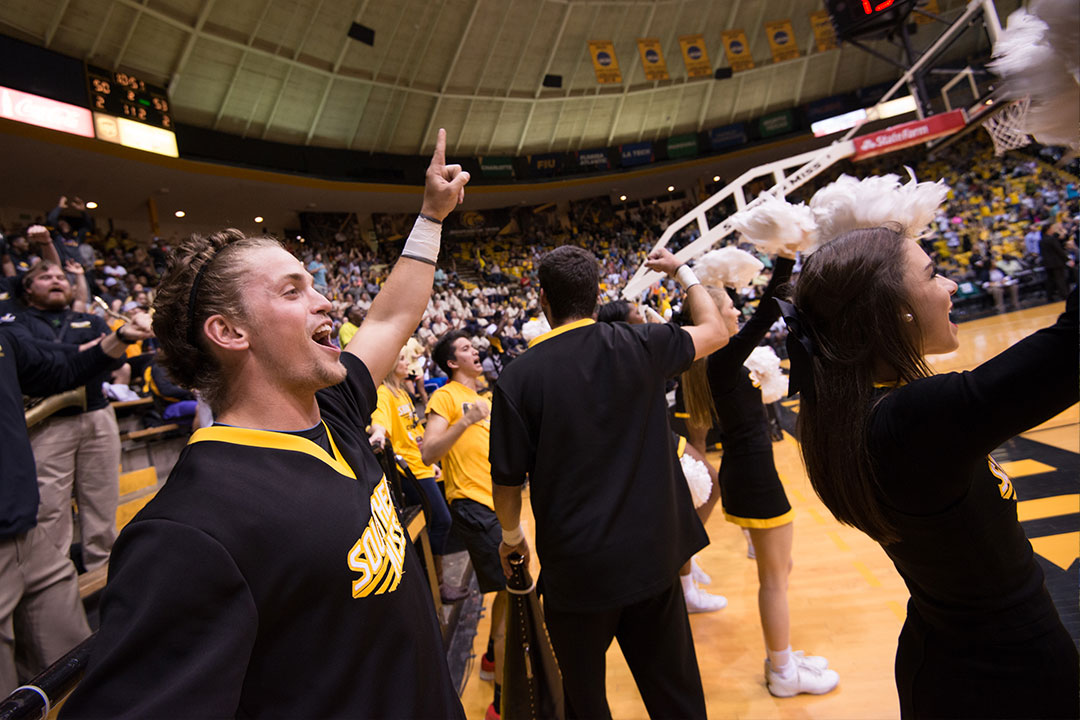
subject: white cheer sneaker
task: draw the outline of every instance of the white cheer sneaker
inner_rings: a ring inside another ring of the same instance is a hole
[[[823,660],[827,666],[827,660],[819,656],[806,657],[793,652],[790,663],[783,674],[774,671],[769,661],[765,660],[765,677],[768,690],[775,697],[792,697],[800,693],[816,694],[825,694],[834,689],[840,680],[837,672],[820,665]]]
[[[689,590],[684,589],[684,593],[685,601],[688,613],[698,613],[711,612],[723,609],[728,603],[726,597],[705,592],[696,586]]]

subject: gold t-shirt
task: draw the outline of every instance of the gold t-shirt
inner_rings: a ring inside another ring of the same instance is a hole
[[[423,437],[423,428],[415,411],[413,402],[407,391],[402,388],[396,392],[383,383],[377,389],[377,408],[372,412],[371,422],[378,424],[387,429],[387,436],[397,454],[401,455],[416,478],[434,477],[435,472],[434,468],[423,463],[419,445]]]
[[[493,509],[491,470],[489,459],[490,418],[486,418],[468,427],[442,460],[442,468],[448,502],[462,498],[467,498]],[[483,399],[474,391],[460,383],[451,381],[431,395],[427,407],[427,414],[435,413],[447,420],[449,427],[461,421],[464,415],[464,405],[478,403]]]

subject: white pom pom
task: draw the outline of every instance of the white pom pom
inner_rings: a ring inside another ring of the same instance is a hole
[[[712,481],[705,464],[688,454],[684,454],[679,460],[696,509],[702,506],[709,500],[712,489]]]
[[[812,212],[805,204],[793,205],[769,193],[762,193],[763,202],[750,209],[740,212],[731,217],[731,221],[735,229],[748,241],[754,244],[758,250],[767,255],[781,254],[792,256],[799,251],[808,252],[815,246],[817,238],[817,229]]]
[[[811,200],[810,207],[818,227],[820,242],[826,242],[854,229],[877,227],[888,224],[900,224],[906,237],[918,237],[933,219],[937,209],[945,200],[949,189],[943,182],[917,182],[913,175],[909,183],[901,185],[898,175],[889,174],[882,176],[874,176],[859,180],[844,174],[836,181],[818,191]]]
[[[763,263],[751,254],[732,246],[726,246],[709,252],[695,262],[693,269],[698,278],[703,284],[717,286],[728,286],[738,289],[746,288],[764,267]]]
[[[526,342],[530,342],[537,337],[551,331],[551,328],[545,316],[542,315],[538,318],[531,319],[522,325],[521,332],[521,336]]]
[[[768,404],[776,401],[787,395],[788,387],[788,378],[783,373],[780,366],[781,361],[771,347],[765,346],[758,346],[749,355],[743,365],[750,370],[752,382],[761,389],[763,403]]]
[[[1003,31],[994,47],[995,60],[989,66],[1004,79],[1001,89],[1003,96],[1010,99],[1030,98],[1030,105],[1018,129],[1045,144],[1066,145],[1080,150],[1080,4],[1073,0],[1037,0],[1030,3],[1030,13],[1022,8],[1009,15],[1007,29]]]

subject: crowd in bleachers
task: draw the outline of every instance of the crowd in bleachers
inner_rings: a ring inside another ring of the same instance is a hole
[[[791,201],[808,200],[815,190],[844,173],[855,175],[903,171],[908,165],[920,180],[943,178],[952,190],[923,245],[942,271],[961,284],[956,306],[961,309],[1005,311],[1044,298],[1062,298],[1065,287],[1075,279],[1077,233],[1080,228],[1080,191],[1076,177],[1047,163],[1035,153],[993,157],[991,144],[978,136],[962,141],[931,160],[920,147],[867,162],[839,164],[792,194]],[[428,352],[427,374],[440,374],[429,355],[437,338],[450,330],[466,330],[485,356],[514,356],[528,344],[521,331],[529,320],[540,321],[536,272],[539,256],[557,245],[574,244],[590,250],[601,260],[601,290],[605,301],[614,300],[668,224],[694,206],[689,200],[626,207],[576,204],[562,217],[531,225],[524,232],[490,238],[453,240],[436,270],[435,289],[417,336]],[[98,227],[81,200],[63,197],[40,223],[48,226],[60,261],[74,260],[85,269],[90,291],[121,314],[151,307],[154,287],[166,264],[171,241],[162,238],[140,239],[114,227]],[[284,244],[302,260],[334,307],[335,333],[356,328],[388,275],[397,247],[384,242],[373,248],[338,237],[288,238]],[[43,253],[28,241],[28,228],[4,228],[3,271],[9,286],[0,295],[0,306],[11,310],[18,292],[17,281]],[[666,318],[679,307],[680,294],[675,282],[658,283],[641,300]],[[769,260],[765,272],[743,294],[751,303],[769,278]],[[693,225],[669,246],[680,247],[697,235]],[[769,186],[765,180],[747,187],[747,198]],[[739,242],[736,234],[724,242]]]

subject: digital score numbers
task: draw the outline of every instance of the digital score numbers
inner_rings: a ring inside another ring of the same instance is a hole
[[[826,0],[825,5],[836,29],[838,37],[842,39],[853,39],[866,38],[893,28],[905,19],[915,5],[917,0]]]
[[[114,72],[87,65],[87,77],[91,108],[95,113],[103,113],[164,129],[174,131],[168,98],[165,89],[147,83],[132,74],[123,72]]]

